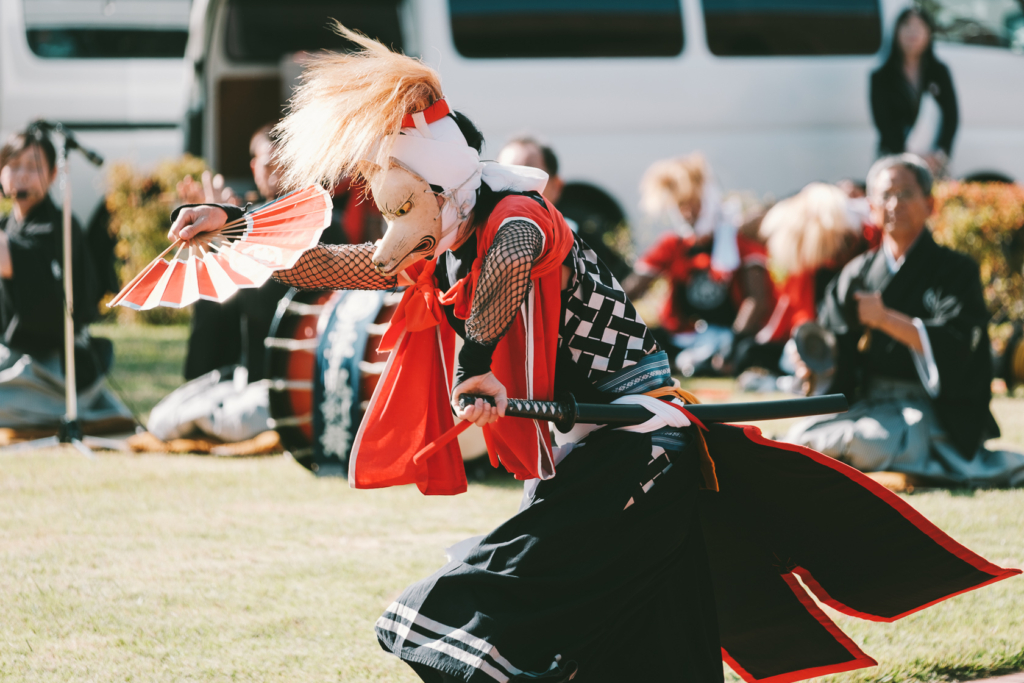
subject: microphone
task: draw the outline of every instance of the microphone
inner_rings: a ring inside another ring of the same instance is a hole
[[[95,151],[85,147],[80,144],[72,131],[61,123],[44,120],[37,120],[30,125],[28,129],[28,133],[38,137],[52,131],[63,136],[65,140],[66,150],[78,149],[89,162],[96,166],[101,166],[104,162],[103,157]]]
[[[103,165],[104,161],[103,157],[96,152],[80,145],[74,137],[74,136],[69,133],[65,133],[69,149],[76,149],[80,151],[90,163],[98,167]]]

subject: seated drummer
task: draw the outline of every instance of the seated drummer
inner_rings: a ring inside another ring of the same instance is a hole
[[[783,440],[813,448],[864,471],[896,471],[942,485],[1007,486],[1024,484],[1024,454],[986,451],[984,441],[1000,434],[989,408],[992,362],[986,309],[977,264],[965,255],[936,244],[926,224],[933,210],[932,176],[925,162],[915,155],[904,154],[879,159],[868,173],[867,187],[873,221],[882,228],[882,245],[851,260],[829,286],[817,321],[837,338],[837,358],[830,391],[845,393],[852,403],[848,413],[809,419],[795,426]],[[798,376],[809,377],[807,366],[798,362]]]
[[[0,215],[0,427],[17,428],[56,424],[64,414],[64,306],[62,210],[49,197],[49,189],[55,178],[55,148],[42,129],[31,125],[26,132],[13,135],[0,150],[0,187],[9,203],[9,214]],[[109,367],[113,355],[109,342],[101,347],[88,337],[86,326],[98,316],[98,289],[94,268],[78,223],[72,222],[72,258],[77,381],[81,418],[87,420],[128,415],[118,401],[106,395],[99,380]]]

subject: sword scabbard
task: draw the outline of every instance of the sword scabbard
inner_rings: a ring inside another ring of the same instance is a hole
[[[576,422],[620,426],[641,424],[651,417],[651,413],[639,405],[593,404],[577,404],[572,394],[567,394],[559,401],[542,401],[522,399],[508,399],[505,416],[527,418],[550,421],[563,433],[569,432]],[[847,411],[847,399],[841,394],[823,396],[762,402],[723,404],[699,404],[687,406],[692,415],[703,422],[741,422],[781,419]],[[462,394],[459,398],[460,407],[467,407],[479,398],[495,406],[494,397],[466,394]]]

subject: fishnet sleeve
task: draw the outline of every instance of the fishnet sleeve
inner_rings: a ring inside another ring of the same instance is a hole
[[[514,220],[507,223],[499,229],[492,245],[485,256],[479,279],[473,299],[471,314],[466,323],[466,336],[470,341],[489,346],[495,346],[511,325],[530,288],[533,262],[539,256],[543,243],[539,229],[531,222]]]
[[[537,226],[525,220],[513,220],[500,227],[493,243],[485,256],[474,297],[470,316],[466,322],[466,339],[459,356],[459,368],[457,383],[469,377],[484,374],[489,371],[491,355],[495,346],[509,329],[530,289],[533,262],[540,255],[543,245],[543,238]]]
[[[379,274],[372,265],[371,256],[375,249],[373,244],[367,243],[359,245],[320,245],[304,253],[293,268],[275,272],[272,278],[287,285],[307,290],[342,289],[381,290],[397,287],[397,276],[386,277]]]

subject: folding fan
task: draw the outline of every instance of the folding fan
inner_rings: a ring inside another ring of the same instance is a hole
[[[187,241],[177,240],[139,273],[108,305],[122,305],[138,310],[147,310],[157,306],[184,307],[200,299],[223,302],[239,289],[260,287],[276,271],[293,267],[303,253],[317,245],[323,231],[330,223],[332,211],[331,197],[322,187],[313,186],[291,193],[252,212],[214,232],[202,233]],[[163,258],[173,252],[170,262]]]

